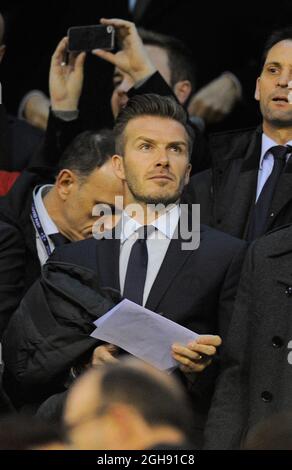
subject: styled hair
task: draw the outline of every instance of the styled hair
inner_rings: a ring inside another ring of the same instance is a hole
[[[196,87],[195,69],[194,60],[191,52],[185,44],[180,40],[174,37],[139,28],[138,27],[138,32],[144,44],[144,45],[157,46],[166,51],[168,58],[168,63],[171,74],[171,86],[173,87],[178,82],[184,80],[189,80],[192,86],[192,90],[194,91]]]
[[[262,69],[265,63],[268,54],[272,47],[281,41],[286,40],[291,40],[292,42],[292,26],[287,27],[275,30],[267,39],[264,46],[261,59],[261,69]]]
[[[152,374],[143,368],[134,367],[126,362],[117,364],[107,364],[102,373],[101,378],[99,383],[102,403],[106,406],[115,403],[123,403],[128,404],[135,408],[149,425],[153,426],[164,425],[171,426],[181,431],[186,437],[191,439],[194,425],[193,421],[192,408],[186,395],[183,389],[175,379],[169,382],[160,378],[159,374]]]
[[[60,160],[59,166],[59,170],[65,169],[69,169],[77,173],[79,177],[84,178],[88,177],[96,168],[100,168],[102,166],[111,158],[115,151],[114,134],[112,130],[103,130],[98,132],[92,131],[86,131],[78,135],[71,143],[64,152]]]
[[[130,120],[143,116],[155,116],[165,118],[172,119],[180,123],[186,130],[188,137],[189,156],[191,156],[194,139],[194,131],[188,123],[188,119],[187,114],[183,107],[178,103],[174,97],[170,96],[162,96],[155,94],[146,94],[142,95],[136,95],[129,100],[125,108],[122,109],[117,118],[114,129],[116,148],[116,152],[120,155],[124,155],[125,137],[125,129]]]

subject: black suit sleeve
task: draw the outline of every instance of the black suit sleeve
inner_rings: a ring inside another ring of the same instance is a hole
[[[205,447],[208,449],[236,449],[240,447],[240,443],[244,432],[246,411],[246,404],[248,397],[247,385],[243,371],[248,355],[248,332],[249,318],[252,311],[252,294],[254,285],[253,268],[253,253],[252,249],[248,251],[239,286],[234,311],[228,333],[228,336],[222,351],[221,365],[221,369],[207,422],[205,433]]]
[[[14,227],[8,224],[1,222],[0,225],[0,338],[2,338],[3,332],[12,314],[16,309],[21,298],[24,286],[25,258],[25,249],[20,232]]]
[[[65,121],[56,117],[54,113],[50,109],[48,124],[43,144],[35,153],[30,161],[29,168],[40,167],[57,167],[62,154],[66,148],[79,133],[83,131],[81,119],[79,118],[69,121]]]

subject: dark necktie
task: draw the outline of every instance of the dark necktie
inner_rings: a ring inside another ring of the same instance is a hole
[[[274,165],[271,173],[264,185],[256,203],[254,207],[250,222],[248,234],[248,239],[251,241],[261,236],[265,233],[269,212],[276,187],[280,176],[285,166],[287,154],[292,152],[292,147],[288,146],[279,146],[271,147],[270,151],[274,157]]]
[[[143,297],[148,265],[148,258],[147,239],[155,229],[155,227],[151,225],[142,227],[137,231],[139,238],[135,242],[132,247],[130,254],[126,273],[123,296],[124,297],[140,305],[143,305]]]
[[[55,247],[58,247],[71,242],[70,241],[70,240],[65,237],[65,236],[60,233],[56,233],[49,236],[53,243],[54,243]]]

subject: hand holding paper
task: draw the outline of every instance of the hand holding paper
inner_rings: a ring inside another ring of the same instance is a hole
[[[149,363],[162,370],[167,370],[175,368],[179,365],[177,361],[172,355],[172,346],[174,343],[187,344],[199,338],[197,334],[190,330],[158,314],[144,308],[126,299],[116,306],[101,318],[95,322],[97,329],[90,335],[98,339],[116,345],[135,356]]]
[[[173,356],[180,364],[180,369],[185,373],[191,373],[202,372],[212,361],[212,357],[217,353],[217,348],[221,345],[222,341],[220,337],[216,335],[201,335],[194,341],[187,344],[187,346],[183,346],[179,344],[175,344],[172,346]]]

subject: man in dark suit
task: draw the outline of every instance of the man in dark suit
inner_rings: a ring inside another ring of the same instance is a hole
[[[292,29],[289,27],[273,34],[269,39],[264,50],[262,72],[257,81],[255,98],[259,101],[263,120],[262,126],[257,129],[244,130],[215,135],[210,140],[210,148],[213,159],[212,170],[194,176],[189,187],[190,200],[201,204],[201,213],[202,221],[209,224],[234,236],[250,240],[257,238],[271,229],[292,221],[292,162],[291,155],[292,133],[292,105],[288,102],[289,84],[291,78],[290,69],[292,65]]]
[[[291,270],[292,256],[292,225],[274,230],[254,243],[250,249],[243,270],[225,351],[222,357],[222,370],[218,380],[206,429],[206,448],[211,449],[238,449],[245,439],[250,440],[247,436],[249,432],[254,433],[254,427],[267,420],[272,419],[273,414],[289,412],[292,406],[291,352],[292,346],[291,304],[292,294]]]
[[[23,172],[9,193],[0,200],[0,240],[1,273],[0,280],[0,338],[11,315],[18,305],[25,292],[40,275],[41,267],[58,242],[50,237],[59,232],[71,241],[79,240],[91,234],[91,227],[96,218],[92,216],[92,209],[97,202],[103,202],[114,206],[115,196],[121,193],[121,184],[112,171],[110,159],[114,151],[114,138],[111,130],[98,133],[88,131],[76,137],[64,153],[63,150],[79,131],[78,123],[68,123],[66,119],[77,106],[71,96],[77,94],[82,85],[84,54],[80,54],[70,61],[70,65],[62,65],[63,58],[62,53],[66,44],[66,40],[60,43],[53,55],[50,73],[50,87],[53,109],[51,113],[44,143],[41,149],[32,160],[29,168]],[[39,219],[32,220],[33,202]],[[39,222],[44,232],[35,229]]]
[[[32,168],[23,173],[8,194],[0,202],[0,273],[0,332],[1,336],[10,317],[26,291],[39,276],[43,265],[55,247],[68,241],[75,241],[91,236],[91,230],[96,218],[91,212],[96,203],[114,205],[115,199],[123,190],[120,182],[113,172],[110,159],[114,151],[113,136],[110,131],[97,133],[87,131],[79,135],[72,143],[64,153],[58,166],[38,168]]]
[[[191,130],[187,125],[187,115],[173,98],[154,95],[143,95],[132,98],[119,117],[115,128],[117,153],[112,160],[116,173],[123,183],[125,209],[122,220],[126,229],[120,237],[112,238],[104,237],[98,240],[92,239],[64,246],[54,251],[50,262],[67,262],[87,268],[97,273],[101,286],[115,288],[128,298],[156,312],[162,312],[168,318],[203,335],[201,339],[189,345],[173,345],[173,355],[181,365],[182,370],[187,376],[191,373],[202,371],[215,353],[220,341],[216,335],[220,334],[224,341],[228,328],[245,248],[245,243],[202,225],[200,233],[200,245],[183,247],[185,241],[184,224],[189,225],[181,215],[177,204],[184,186],[188,182],[190,170],[189,157],[192,144]],[[208,367],[194,382],[194,406],[196,410],[198,429],[202,430],[216,375],[216,364]],[[94,365],[114,360],[115,349],[111,344],[96,347],[93,358]],[[137,231],[146,224],[152,226],[152,232],[147,240],[135,241]],[[135,204],[138,216],[132,218],[127,212]],[[193,231],[187,236],[187,241],[198,233],[192,225]],[[148,214],[149,204],[156,205],[155,210]],[[157,209],[157,204],[164,204],[167,210]]]

